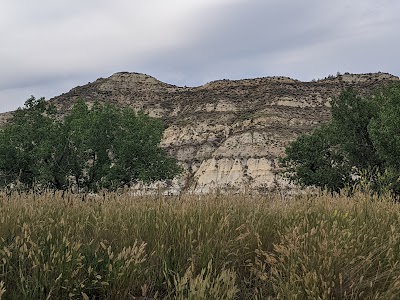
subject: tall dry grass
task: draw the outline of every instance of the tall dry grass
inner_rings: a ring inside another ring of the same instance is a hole
[[[237,196],[220,195],[172,197],[132,197],[128,195],[109,194],[97,199],[68,194],[64,198],[59,194],[15,194],[10,196],[0,193],[0,299],[136,299],[235,299],[400,299],[400,208],[388,199],[374,199],[360,194],[350,198],[306,195],[286,201],[277,196]]]

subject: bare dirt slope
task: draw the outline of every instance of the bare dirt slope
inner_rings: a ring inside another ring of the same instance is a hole
[[[108,78],[101,78],[92,83],[74,88],[69,92],[51,99],[59,108],[62,113],[66,113],[71,107],[76,99],[81,98],[90,103],[96,101],[107,102],[148,112],[152,116],[163,119],[167,127],[161,144],[180,160],[187,170],[186,174],[179,180],[174,181],[172,189],[189,188],[205,192],[215,188],[252,189],[262,191],[278,188],[284,188],[288,185],[279,176],[277,160],[283,153],[284,147],[300,134],[309,132],[316,126],[330,119],[329,108],[331,99],[339,94],[344,88],[352,86],[362,94],[367,95],[377,88],[394,81],[399,81],[399,78],[385,73],[357,74],[346,74],[311,82],[303,82],[285,77],[273,77],[239,80],[219,80],[197,87],[179,87],[161,82],[148,75],[124,72],[115,74]]]

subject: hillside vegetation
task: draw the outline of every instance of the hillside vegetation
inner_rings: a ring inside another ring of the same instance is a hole
[[[400,132],[398,127],[400,120],[400,84],[394,84],[376,91],[373,96],[366,97],[359,96],[353,89],[344,90],[337,98],[333,99],[331,111],[332,117],[331,121],[316,129],[310,134],[301,135],[286,148],[286,156],[281,161],[286,168],[286,173],[291,180],[303,186],[308,186],[312,185],[338,192],[345,187],[353,187],[363,181],[367,181],[371,189],[379,194],[389,191],[396,197],[400,197]]]
[[[354,74],[343,74],[312,82],[304,82],[284,77],[271,77],[237,80],[219,80],[199,87],[179,87],[162,82],[150,76],[136,73],[117,73],[107,78],[100,78],[90,83],[76,87],[65,93],[50,100],[57,108],[60,117],[68,115],[77,100],[82,98],[90,108],[96,101],[138,111],[143,110],[152,117],[160,118],[166,126],[160,145],[177,159],[185,169],[185,176],[170,187],[173,192],[189,188],[203,193],[218,188],[236,189],[240,190],[247,187],[262,192],[278,189],[291,188],[280,178],[278,158],[282,156],[287,145],[301,134],[309,133],[317,127],[331,120],[329,103],[345,89],[352,88],[362,97],[370,95],[377,89],[399,81],[399,77],[384,73]],[[0,127],[12,116],[10,114],[0,114]]]
[[[278,196],[259,197],[240,195],[232,196],[215,194],[206,196],[187,195],[176,198],[153,197],[137,198],[127,195],[110,194],[94,197],[70,194],[0,194],[0,299],[395,299],[400,299],[400,207],[386,198],[377,199],[357,193],[351,199],[343,196],[332,197],[325,194],[299,196],[295,199],[284,199]]]
[[[101,189],[115,190],[128,186],[137,181],[150,182],[161,180],[171,179],[181,172],[181,168],[177,165],[177,161],[159,146],[164,130],[164,125],[160,120],[152,118],[142,112],[136,113],[131,109],[96,102],[90,109],[84,101],[77,101],[69,114],[60,120],[57,116],[57,111],[56,107],[42,98],[37,100],[33,96],[25,102],[25,107],[14,112],[12,117],[6,125],[0,129],[0,188],[7,186],[28,190],[34,188],[64,190],[72,189],[80,192],[97,191]]]

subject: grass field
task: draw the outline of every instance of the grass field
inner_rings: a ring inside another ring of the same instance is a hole
[[[275,196],[231,196],[223,195],[193,196],[189,195],[178,198],[142,197],[136,198],[125,195],[109,194],[97,199],[68,194],[63,199],[60,194],[42,194],[7,195],[0,192],[0,299],[307,299],[400,299],[400,207],[386,199],[377,200],[360,194],[351,198],[307,195],[288,200]]]

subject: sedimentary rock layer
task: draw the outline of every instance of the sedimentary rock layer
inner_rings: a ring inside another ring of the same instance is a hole
[[[57,106],[62,114],[67,113],[76,99],[81,98],[90,103],[97,101],[113,103],[125,107],[131,107],[137,110],[144,110],[152,116],[163,119],[166,125],[165,133],[161,145],[177,157],[187,171],[182,177],[174,181],[172,189],[178,190],[187,189],[206,192],[216,188],[250,189],[261,191],[287,188],[287,183],[279,175],[278,159],[283,153],[285,146],[300,134],[309,132],[320,124],[330,120],[330,101],[344,89],[351,86],[364,95],[370,94],[376,89],[391,82],[400,80],[399,78],[385,73],[357,74],[346,74],[311,82],[303,82],[285,77],[273,77],[239,80],[219,80],[197,87],[180,87],[164,83],[148,75],[124,72],[115,74],[108,78],[101,78],[92,83],[74,88],[69,92],[51,99]]]

